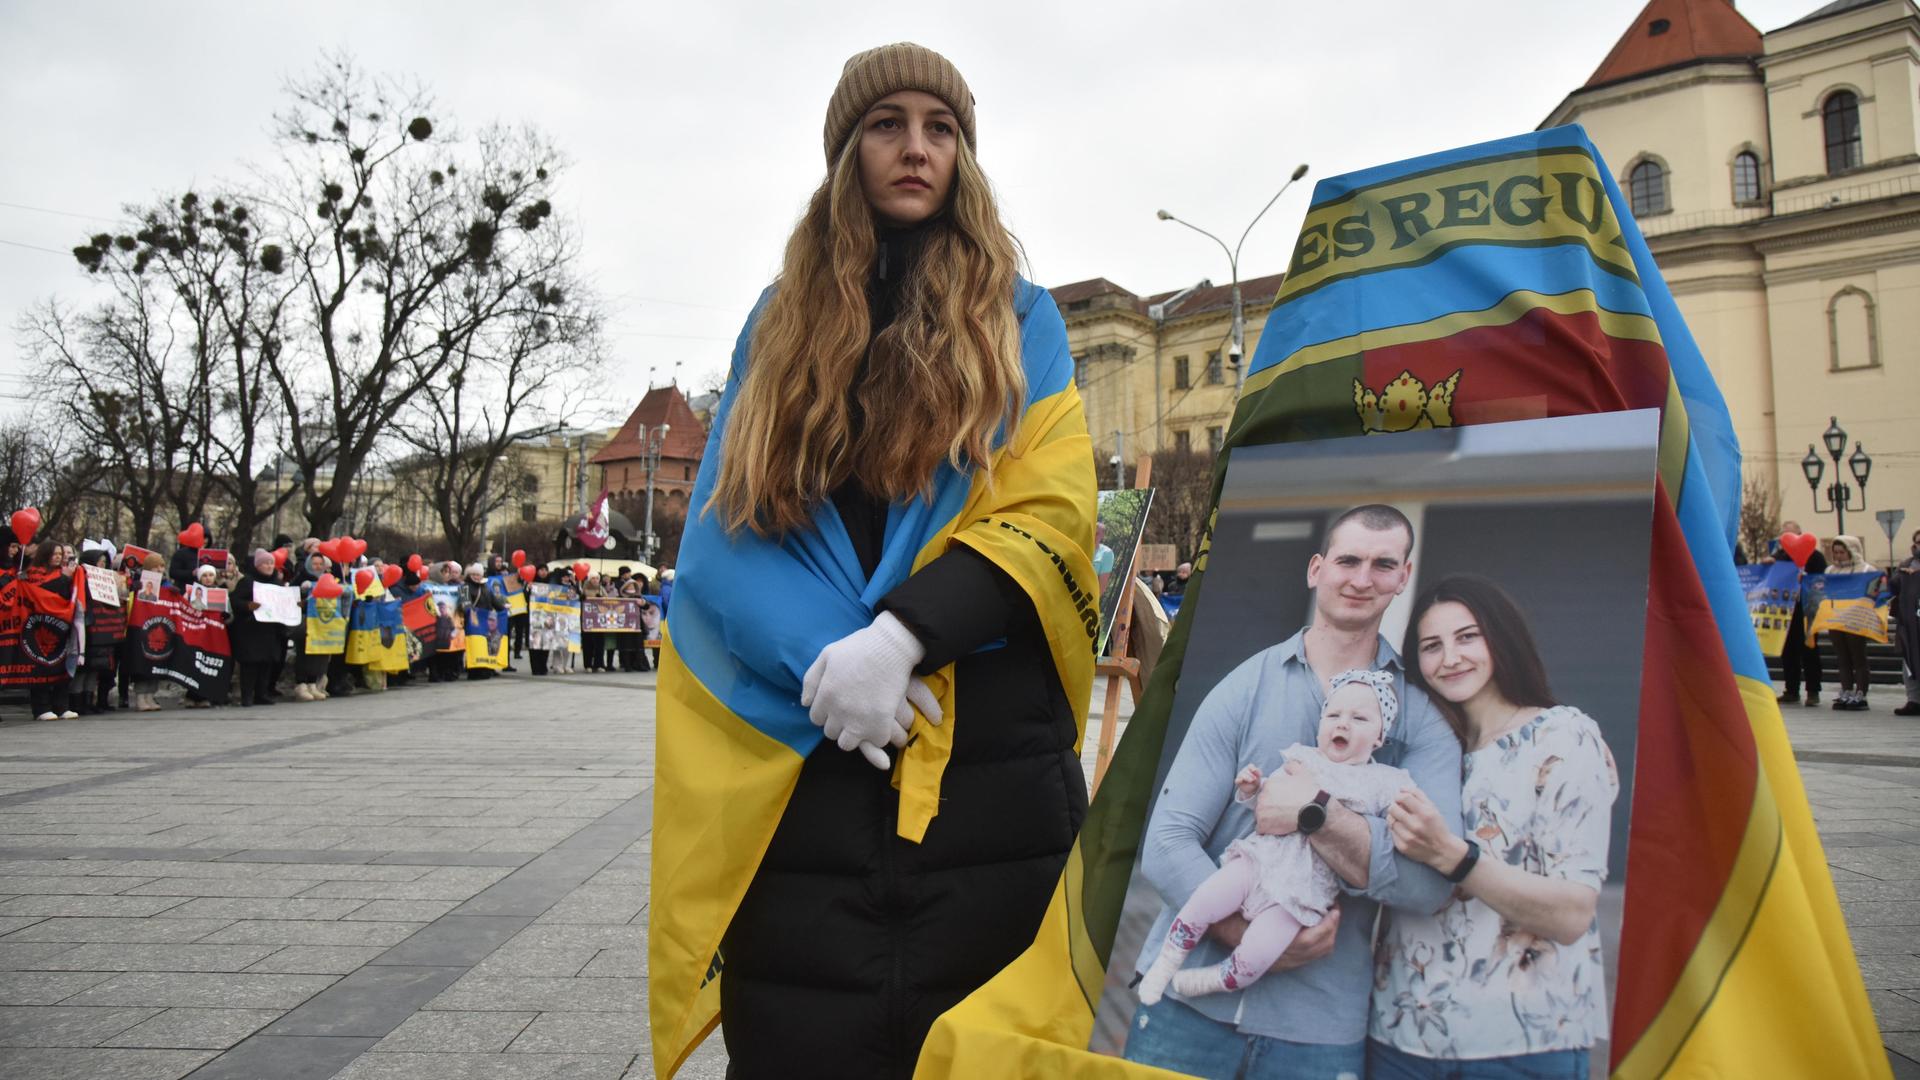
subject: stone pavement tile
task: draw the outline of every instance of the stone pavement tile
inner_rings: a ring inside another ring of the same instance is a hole
[[[325,1080],[338,1074],[341,1069],[372,1046],[376,1040],[370,1038],[340,1037],[267,1036],[255,1033],[192,1075],[194,1080]]]
[[[536,920],[540,924],[567,923],[628,924],[647,904],[647,890],[639,886],[617,885],[582,885],[551,907]]]
[[[1851,926],[1869,926],[1892,925],[1920,926],[1920,901],[1884,901],[1841,902],[1846,922]]]
[[[422,923],[316,921],[312,920],[247,920],[228,924],[222,929],[206,933],[204,943],[308,945],[323,946],[375,946],[386,947],[396,944],[421,928]]]
[[[191,942],[233,924],[231,919],[187,918],[167,919],[59,917],[36,920],[5,935],[4,942],[38,941],[78,943],[99,942],[144,943]]]
[[[425,1007],[436,1010],[471,1011],[513,1010],[558,1011],[636,1012],[644,1008],[644,979],[581,979],[565,977],[506,976],[499,977],[467,974]]]
[[[0,860],[0,869],[11,875],[51,875],[55,876],[84,875],[113,872],[127,864],[120,860],[60,859],[21,859],[17,860]],[[124,876],[133,872],[125,870],[117,870]]]
[[[167,1009],[107,1040],[101,1040],[100,1045],[122,1047],[225,1050],[282,1015],[281,1011],[272,1009],[212,1008],[180,1007]]]
[[[211,1051],[109,1049],[27,1049],[7,1052],[4,1057],[6,1080],[178,1080],[217,1055]]]
[[[1920,1061],[1920,1033],[1889,1033],[1883,1038],[1888,1049],[1913,1061]]]
[[[34,972],[0,971],[0,1006],[52,1005],[116,976],[114,972]]]
[[[465,901],[511,872],[504,868],[478,867],[440,867],[412,882],[395,882],[330,880],[315,883],[299,895],[313,897],[407,900],[440,900]]]
[[[514,851],[502,848],[487,852],[394,852],[385,854],[375,860],[373,864],[438,865],[453,865],[458,866],[481,865],[516,868],[540,855],[539,851]]]
[[[335,920],[360,907],[362,902],[354,900],[275,898],[213,897],[188,900],[182,904],[177,897],[115,897],[97,899],[166,901],[180,905],[167,911],[165,917],[221,917],[230,919]]]
[[[201,972],[132,972],[116,975],[73,996],[72,1005],[135,1005],[169,1007],[292,1009],[337,981],[336,977],[317,975],[205,973]]]
[[[149,880],[123,891],[125,895],[141,895],[234,898],[289,898],[302,894],[323,880],[314,876],[305,878],[250,876],[226,878],[195,877],[191,878],[164,878]]]
[[[532,921],[524,916],[473,916],[449,915],[436,920],[371,962],[384,965],[413,965],[470,967],[480,962],[526,927]]]
[[[531,1012],[473,1012],[428,1011],[415,1013],[373,1048],[374,1052],[501,1053],[538,1014]]]
[[[529,976],[550,977],[574,977],[601,951],[594,946],[520,947],[510,943],[472,967],[472,975],[492,977]]]
[[[643,977],[646,972],[645,949],[638,947],[620,947],[601,950],[578,974],[584,978],[623,977]]]
[[[1920,1080],[1920,1062],[1895,1052],[1889,1047],[1888,1052],[1888,1061],[1894,1080]]]
[[[1869,990],[1869,996],[1879,1029],[1884,1033],[1897,1032],[1920,1032],[1920,1001],[1904,994],[1888,990]]]
[[[1911,883],[1897,882],[1884,882],[1862,877],[1845,880],[1836,879],[1835,886],[1838,897],[1842,902],[1867,901],[1892,901],[1909,900],[1918,892]]]
[[[38,963],[70,951],[76,947],[73,943],[61,942],[11,942],[0,939],[0,971],[27,970],[54,966]],[[70,970],[106,970],[101,968],[86,967]]]
[[[595,874],[586,884],[592,886],[607,886],[620,885],[645,887],[649,880],[649,868],[643,864],[638,866],[628,865],[610,865]]]
[[[145,918],[181,906],[184,900],[178,897],[120,896],[24,895],[0,904],[0,916],[52,916]]]
[[[1821,834],[1822,847],[1829,849],[1875,847],[1893,848],[1911,846],[1907,841],[1876,832],[1860,831]]]
[[[379,946],[316,946],[294,945],[281,948],[244,970],[253,973],[297,973],[347,975],[387,951]]]
[[[465,973],[462,967],[380,966],[364,968],[342,979],[269,1026],[264,1035],[383,1037]]]
[[[192,972],[239,972],[260,961],[277,949],[272,945],[158,944],[95,943],[78,945],[58,954],[21,966],[35,970]]]
[[[405,882],[417,879],[429,871],[427,866],[302,863],[245,863],[234,861],[222,861],[211,865],[218,867],[230,867],[251,875],[285,876],[290,879],[305,879],[309,884],[327,881]]]
[[[151,876],[137,877],[23,875],[8,874],[0,877],[0,893],[13,896],[35,894],[109,895],[123,892],[154,880]],[[0,871],[11,868],[0,862]]]
[[[650,1052],[650,1045],[644,1015],[632,1013],[593,1012],[543,1012],[508,1047],[508,1053],[554,1054],[571,1053],[639,1054]]]
[[[0,1006],[0,1047],[91,1047],[103,1044],[116,1035],[155,1014],[156,1009],[123,1007]],[[0,1053],[0,1065],[4,1064],[7,1055]]]
[[[1920,881],[1920,848],[1909,847],[1899,848],[1854,848],[1828,851],[1828,860],[1832,865],[1857,871],[1881,880]],[[0,913],[4,913],[6,907],[0,904]]]
[[[1869,990],[1895,990],[1920,989],[1920,957],[1913,954],[1864,953],[1857,956],[1862,975]]]
[[[1850,934],[1856,953],[1920,953],[1920,927],[1906,926],[1857,926],[1850,929]]]
[[[415,900],[382,900],[364,901],[349,899],[336,901],[315,901],[350,905],[350,912],[339,917],[344,921],[372,921],[424,923],[439,918],[459,906],[456,901]]]
[[[633,1060],[632,1054],[599,1055],[428,1054],[384,1053],[364,1055],[338,1074],[336,1080],[620,1080]]]

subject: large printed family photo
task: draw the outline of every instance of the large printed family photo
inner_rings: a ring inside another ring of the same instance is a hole
[[[1640,679],[1658,418],[1652,410],[1236,449],[1230,462],[1159,777],[1097,1019],[1092,1049],[1198,1077],[1258,1077],[1306,1063],[1330,1076],[1492,1075],[1574,1077],[1604,1072],[1620,925]]]

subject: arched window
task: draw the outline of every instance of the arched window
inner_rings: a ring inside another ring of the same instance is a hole
[[[1668,211],[1666,173],[1660,164],[1651,160],[1643,160],[1632,168],[1629,175],[1629,189],[1631,209],[1637,217]]]
[[[1837,173],[1860,166],[1863,162],[1858,100],[1854,92],[1842,90],[1829,96],[1822,107],[1827,169],[1829,173]]]
[[[1743,151],[1734,158],[1732,169],[1733,200],[1737,204],[1759,201],[1761,194],[1760,166],[1757,155],[1749,151]]]
[[[1859,287],[1850,285],[1842,289],[1831,298],[1827,311],[1829,326],[1830,356],[1830,370],[1837,371],[1878,367],[1879,363],[1875,304],[1869,293]]]

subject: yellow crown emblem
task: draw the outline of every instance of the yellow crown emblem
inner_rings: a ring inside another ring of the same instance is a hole
[[[1356,410],[1366,433],[1382,433],[1452,426],[1451,403],[1462,373],[1458,370],[1429,388],[1406,369],[1377,395],[1359,379],[1354,379],[1354,399]]]

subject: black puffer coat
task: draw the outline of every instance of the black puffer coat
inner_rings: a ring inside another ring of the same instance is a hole
[[[882,601],[927,647],[922,675],[957,660],[953,751],[941,783],[941,808],[919,845],[896,837],[898,791],[860,756],[824,742],[806,760],[793,796],[723,944],[722,1014],[732,1078],[906,1078],[934,1019],[1011,962],[1032,942],[1088,804],[1072,715],[1034,609],[1022,589],[986,559],[959,547],[911,577]],[[888,508],[855,482],[833,496],[868,575],[878,563]],[[896,293],[883,283],[875,292],[877,326],[890,317]],[[910,260],[912,237],[889,237],[889,257],[896,267]]]

